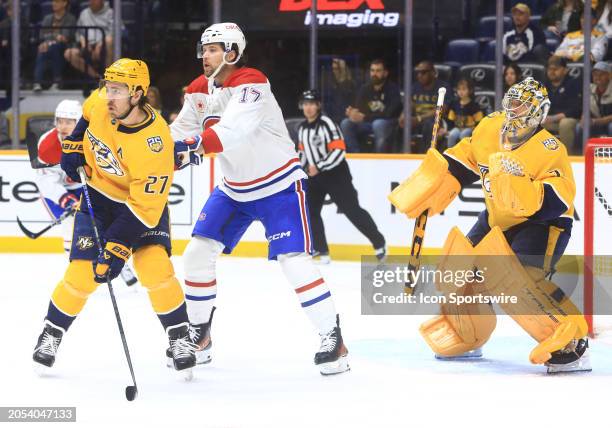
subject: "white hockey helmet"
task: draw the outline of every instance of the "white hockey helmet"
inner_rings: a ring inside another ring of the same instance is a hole
[[[228,64],[234,64],[240,59],[246,47],[246,39],[241,29],[237,24],[229,22],[214,24],[205,29],[201,36],[201,38],[197,48],[197,57],[202,58],[202,46],[214,43],[220,43],[224,46],[225,54],[231,52],[233,44],[236,44],[238,51],[238,56],[232,63],[226,62]]]
[[[73,119],[78,122],[82,114],[82,106],[80,102],[76,100],[71,100],[67,99],[61,101],[57,106],[55,112],[55,117],[56,121],[59,118]]]

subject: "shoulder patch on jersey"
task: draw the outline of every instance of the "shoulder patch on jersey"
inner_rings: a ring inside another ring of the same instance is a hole
[[[559,144],[555,137],[551,138],[549,138],[543,141],[542,142],[543,145],[549,150],[553,151],[558,149],[559,148]]]
[[[234,87],[246,84],[261,84],[269,82],[267,78],[263,73],[256,69],[246,67],[242,67],[234,72],[224,83],[223,86],[225,88]]]
[[[156,136],[148,138],[147,139],[147,143],[149,147],[152,152],[157,153],[161,152],[163,148],[163,142],[160,136]]]
[[[186,94],[201,93],[208,94],[208,79],[203,75],[202,75],[192,81],[188,86],[186,90]]]

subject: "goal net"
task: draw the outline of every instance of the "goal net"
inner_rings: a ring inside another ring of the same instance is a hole
[[[589,140],[585,153],[585,187],[584,228],[584,304],[585,315],[589,324],[591,334],[596,336],[600,334],[612,334],[612,175],[612,138],[598,138]]]

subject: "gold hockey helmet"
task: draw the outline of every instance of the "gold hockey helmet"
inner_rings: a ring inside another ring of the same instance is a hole
[[[129,92],[129,96],[134,96],[138,89],[142,89],[144,96],[147,92],[150,84],[149,70],[145,62],[141,60],[126,58],[121,58],[106,68],[104,75],[104,83],[109,82],[117,82],[126,84]]]

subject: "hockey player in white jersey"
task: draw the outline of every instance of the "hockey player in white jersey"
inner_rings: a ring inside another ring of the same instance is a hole
[[[210,362],[210,330],[217,288],[215,262],[221,251],[229,255],[252,222],[258,220],[263,224],[269,245],[268,259],[278,260],[287,279],[294,289],[305,312],[320,334],[321,346],[314,359],[322,375],[340,373],[348,370],[347,351],[342,338],[339,321],[329,288],[311,259],[311,236],[306,197],[306,177],[284,122],[283,116],[265,75],[256,69],[245,67],[242,60],[247,41],[239,26],[233,23],[220,23],[208,27],[203,33],[197,50],[198,58],[202,58],[204,73],[187,87],[183,109],[170,127],[175,141],[175,150],[178,168],[199,163],[200,154],[216,152],[224,176],[221,184],[215,188],[202,209],[184,254],[185,288],[188,312],[198,348],[198,363]]]
[[[38,140],[38,159],[45,167],[37,169],[36,181],[42,203],[53,220],[57,219],[67,210],[73,210],[77,208],[82,189],[81,183],[72,181],[59,166],[62,152],[61,142],[72,133],[82,114],[82,104],[76,100],[64,99],[57,105],[55,113],[55,127],[43,134]],[[73,229],[73,217],[69,216],[61,223],[64,249],[68,254],[70,252]],[[125,265],[120,275],[123,280],[129,287],[137,282],[137,278],[129,266]]]

